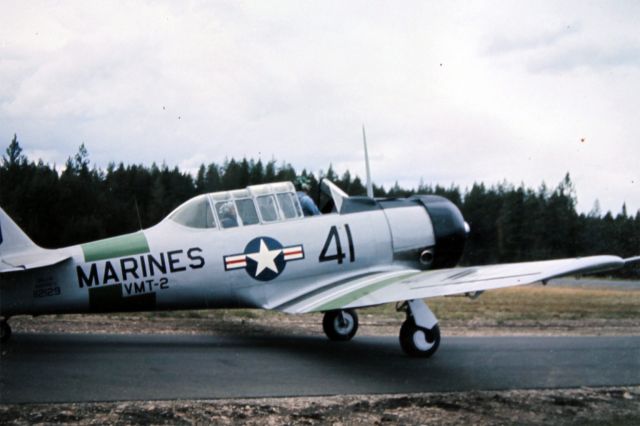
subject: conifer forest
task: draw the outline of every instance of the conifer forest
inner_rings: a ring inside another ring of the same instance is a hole
[[[229,159],[220,164],[201,165],[196,175],[166,165],[110,164],[104,169],[91,165],[87,149],[83,143],[58,171],[55,166],[27,159],[15,135],[0,159],[0,206],[17,222],[36,244],[48,248],[56,248],[127,233],[156,224],[181,203],[198,194],[240,188],[250,185],[286,180],[294,182],[297,176],[306,176],[312,184],[311,194],[315,194],[320,177],[328,178],[350,195],[365,195],[366,189],[363,180],[347,171],[338,176],[330,166],[318,175],[275,160]],[[640,212],[628,212],[623,204],[621,213],[601,212],[596,203],[590,213],[578,213],[576,209],[576,191],[569,174],[555,186],[542,185],[536,189],[505,183],[488,186],[478,181],[468,188],[433,186],[421,183],[417,188],[402,188],[397,184],[388,189],[374,184],[375,197],[406,197],[417,193],[442,195],[455,202],[472,228],[461,264],[465,265],[523,261],[602,254],[612,254],[628,257],[640,254]],[[640,266],[631,266],[617,273],[621,277],[640,278]]]

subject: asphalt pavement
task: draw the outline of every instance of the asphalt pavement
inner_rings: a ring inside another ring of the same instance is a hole
[[[263,337],[233,337],[177,335],[27,334],[15,333],[10,342],[0,348],[0,403],[191,399],[397,393],[595,386],[640,385],[640,336],[592,337],[444,337],[437,355],[430,359],[414,359],[404,356],[395,337],[357,337],[351,342],[330,342],[322,337],[275,336]]]

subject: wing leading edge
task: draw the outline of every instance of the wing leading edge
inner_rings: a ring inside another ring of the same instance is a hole
[[[273,308],[281,311],[291,313],[304,313],[363,307],[408,300],[469,293],[500,288],[530,284],[564,276],[599,272],[621,268],[625,265],[625,260],[619,257],[606,255],[578,258],[470,267],[463,267],[425,271],[408,269],[397,271],[383,272],[342,282],[340,285],[327,285],[325,290],[315,290],[306,295],[298,296],[290,301]]]

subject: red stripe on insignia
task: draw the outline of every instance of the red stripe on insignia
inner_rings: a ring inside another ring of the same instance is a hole
[[[302,246],[298,245],[299,246],[293,246],[284,248],[283,251],[285,254],[298,253],[303,253],[303,249]]]

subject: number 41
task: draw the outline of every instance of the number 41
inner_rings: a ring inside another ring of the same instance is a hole
[[[325,262],[337,260],[338,264],[342,264],[344,259],[346,256],[343,251],[339,233],[336,226],[332,226],[323,248],[319,257],[319,262]],[[348,241],[349,261],[354,263],[355,259],[355,253],[352,236],[349,225],[345,223],[344,227]],[[335,241],[335,254],[327,254],[333,244]]]

